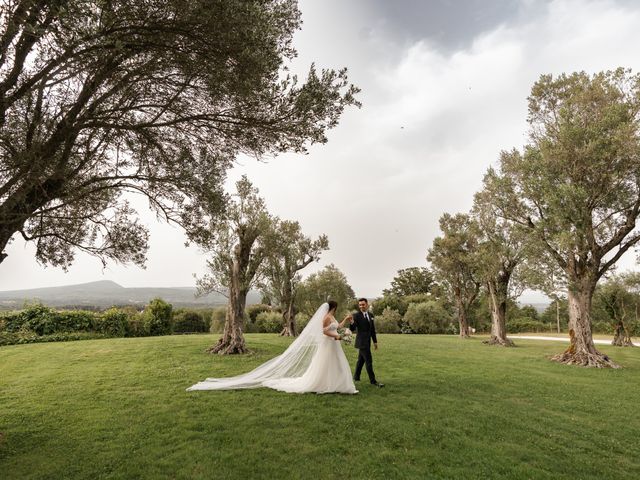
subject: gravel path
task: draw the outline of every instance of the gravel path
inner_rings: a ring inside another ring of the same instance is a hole
[[[540,340],[555,341],[568,342],[570,338],[566,337],[552,337],[546,336],[512,335],[508,335],[508,338],[520,339],[533,340]],[[594,339],[594,344],[611,345],[612,339]]]

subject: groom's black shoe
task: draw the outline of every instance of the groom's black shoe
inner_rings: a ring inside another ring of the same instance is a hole
[[[360,380],[360,378],[354,378],[352,379],[356,382],[359,382]]]
[[[371,382],[372,385],[377,387],[379,388],[383,388],[384,386],[384,384],[380,383],[376,381],[377,382]]]

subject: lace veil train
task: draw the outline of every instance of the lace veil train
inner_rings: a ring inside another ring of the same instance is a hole
[[[284,378],[293,378],[302,376],[308,368],[320,342],[323,338],[323,320],[329,310],[329,303],[324,303],[317,310],[298,337],[282,354],[266,362],[250,372],[233,377],[223,378],[209,378],[188,388],[187,391],[204,390],[222,390],[255,388],[262,387],[265,381]]]

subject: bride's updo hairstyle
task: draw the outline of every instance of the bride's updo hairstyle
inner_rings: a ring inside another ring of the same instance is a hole
[[[328,303],[329,307],[329,311],[334,311],[336,310],[338,305],[336,301],[332,300],[329,300]]]

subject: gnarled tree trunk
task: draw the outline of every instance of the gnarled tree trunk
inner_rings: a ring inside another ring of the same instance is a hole
[[[614,338],[612,342],[612,346],[620,346],[625,347],[629,346],[633,347],[634,345],[632,341],[629,333],[623,320],[620,320],[615,327],[614,334]]]
[[[568,289],[569,324],[571,344],[569,348],[562,353],[554,356],[552,360],[567,364],[601,368],[607,367],[612,368],[620,368],[608,356],[598,351],[594,345],[591,327],[591,319],[590,315],[593,292],[595,291],[596,281],[588,278],[575,278]]]
[[[242,354],[248,352],[245,343],[243,332],[245,308],[246,304],[247,291],[231,288],[229,294],[229,300],[227,308],[226,319],[222,336],[217,343],[206,351],[210,353],[215,353],[223,355],[228,354]]]
[[[296,327],[295,318],[297,312],[293,304],[290,304],[288,308],[283,313],[283,323],[284,327],[280,335],[283,336],[297,336],[298,332]]]
[[[283,329],[280,334],[282,336],[297,336],[297,333],[295,321],[296,311],[294,305],[294,294],[292,289],[289,284],[284,288],[281,305],[283,320]]]
[[[457,314],[459,326],[459,334],[460,338],[470,338],[469,331],[469,327],[467,315],[467,309],[465,306],[464,301],[460,298],[456,298],[457,308]]]
[[[486,283],[490,295],[492,323],[491,328],[491,336],[489,340],[484,343],[491,345],[495,345],[511,347],[515,345],[511,340],[507,338],[506,325],[506,321],[508,282],[508,278],[506,282],[493,280]]]
[[[255,274],[256,265],[251,266],[251,250],[257,236],[245,233],[234,248],[234,254],[231,269],[228,304],[225,325],[222,336],[217,343],[208,349],[208,353],[227,354],[240,354],[248,352],[243,335],[243,328],[247,294],[249,290],[250,280]],[[258,256],[254,252],[254,257]]]

